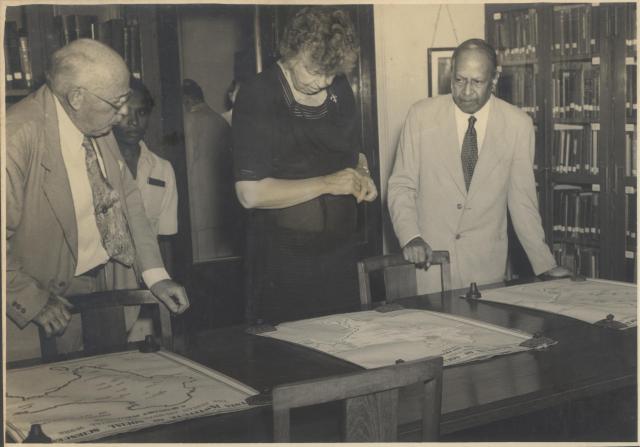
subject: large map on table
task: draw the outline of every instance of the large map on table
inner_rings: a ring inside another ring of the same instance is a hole
[[[481,300],[502,303],[541,310],[571,317],[591,323],[597,323],[609,320],[621,323],[616,325],[610,324],[609,326],[621,329],[626,329],[637,325],[637,286],[632,284],[601,280],[572,281],[570,278],[551,281],[546,281],[483,291]]]
[[[75,442],[93,440],[106,436],[151,426],[248,408],[245,398],[257,394],[255,390],[221,374],[179,356],[162,351],[151,353],[130,351],[7,371],[6,403],[7,431],[15,440],[24,441],[32,424],[40,424],[43,432],[55,442]]]
[[[391,365],[398,359],[408,361],[433,356],[443,356],[445,366],[463,363],[526,350],[537,343],[530,343],[532,335],[478,321],[430,311],[411,309],[402,309],[389,312],[368,311],[340,314],[280,324],[274,332],[265,332],[260,335],[294,343],[318,350],[367,368],[372,368]],[[547,338],[545,346],[555,343]]]

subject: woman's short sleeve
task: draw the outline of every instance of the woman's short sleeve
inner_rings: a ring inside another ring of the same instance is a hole
[[[274,113],[273,106],[273,101],[269,99],[270,90],[264,83],[257,80],[242,86],[238,94],[233,113],[233,136],[234,170],[236,181],[247,180],[259,180],[271,176],[272,170],[272,146],[274,127],[273,117]]]

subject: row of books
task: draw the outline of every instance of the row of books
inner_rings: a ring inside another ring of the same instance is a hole
[[[5,22],[4,49],[5,73],[5,86],[7,90],[16,89],[27,89],[33,87],[33,78],[28,35],[22,30],[18,30],[17,22],[11,21]]]
[[[632,64],[626,65],[626,97],[625,106],[627,121],[635,122],[637,118],[637,64]]]
[[[625,176],[636,176],[637,152],[637,125],[629,123],[625,125]]]
[[[588,191],[578,186],[560,184],[554,185],[553,196],[553,232],[554,240],[571,240],[578,243],[593,243],[599,240],[600,230],[599,207],[599,193],[595,191]]]
[[[575,173],[592,174],[594,175],[599,173],[598,162],[598,144],[600,136],[600,123],[593,123],[586,125],[562,124],[556,123],[554,125],[552,145],[552,155],[551,164],[552,172],[563,173]]]
[[[553,253],[558,265],[565,266],[576,273],[585,277],[595,278],[599,277],[599,267],[600,253],[599,249],[591,247],[586,247],[574,244],[566,243],[553,243]]]
[[[625,194],[625,236],[626,240],[625,261],[626,276],[624,280],[637,282],[637,194],[635,188],[627,188],[631,190],[628,194]]]
[[[627,3],[627,10],[625,16],[627,21],[626,25],[627,35],[625,36],[625,40],[627,51],[627,56],[636,58],[637,54],[637,35],[636,22],[636,3]]]
[[[593,65],[589,62],[574,63],[552,64],[552,114],[553,118],[593,121],[598,121],[600,110],[600,65]]]
[[[597,15],[594,7],[590,5],[564,5],[553,7],[552,44],[552,55],[561,57],[568,56],[583,56],[587,57],[598,53],[598,32]]]
[[[637,284],[638,280],[637,275],[637,257],[635,256],[635,252],[627,252],[625,262],[625,281],[632,282]]]
[[[630,194],[625,194],[625,231],[627,251],[636,251],[637,239],[636,235],[637,225],[637,195],[635,192]]]
[[[499,63],[514,61],[528,60],[535,57],[535,53],[538,42],[538,11],[532,8],[525,10],[495,13],[493,16],[493,22],[495,41],[495,45],[498,56]]]
[[[539,110],[536,100],[536,81],[533,66],[502,66],[500,77],[497,87],[497,95],[529,114],[535,119],[537,111]]]
[[[54,26],[57,32],[60,47],[80,38],[89,38],[98,40],[110,46],[122,56],[134,77],[140,78],[142,74],[142,55],[139,25],[137,19],[130,19],[116,18],[99,23],[97,16],[89,15],[59,15],[54,18]]]

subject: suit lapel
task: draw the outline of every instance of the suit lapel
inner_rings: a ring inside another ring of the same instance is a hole
[[[466,189],[462,169],[455,117],[454,110],[455,105],[451,97],[443,109],[443,113],[439,114],[438,119],[438,127],[441,131],[442,148],[437,151],[442,160],[446,170],[450,175],[461,194],[466,195]]]
[[[487,127],[485,132],[485,136],[469,189],[468,195],[468,199],[472,198],[477,191],[482,189],[482,185],[490,176],[501,160],[503,151],[505,147],[503,140],[505,122],[503,114],[496,99],[492,97],[492,102],[488,117]]]
[[[71,190],[60,146],[60,139],[58,125],[57,113],[53,95],[47,87],[43,92],[43,98],[45,117],[45,147],[41,163],[45,171],[42,185],[43,191],[50,205],[52,210],[60,224],[69,247],[75,259],[77,260],[78,237],[77,232],[77,223]]]

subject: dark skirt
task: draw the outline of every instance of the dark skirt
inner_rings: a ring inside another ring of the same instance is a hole
[[[321,198],[319,202],[323,210],[324,222],[320,231],[307,231],[317,226],[305,224],[303,229],[290,228],[290,219],[282,219],[282,214],[277,211],[257,211],[251,216],[247,244],[247,320],[251,325],[260,320],[271,324],[331,314],[359,310],[359,294],[357,277],[355,231],[355,205],[349,201]],[[309,215],[309,207],[300,207],[305,214]]]

